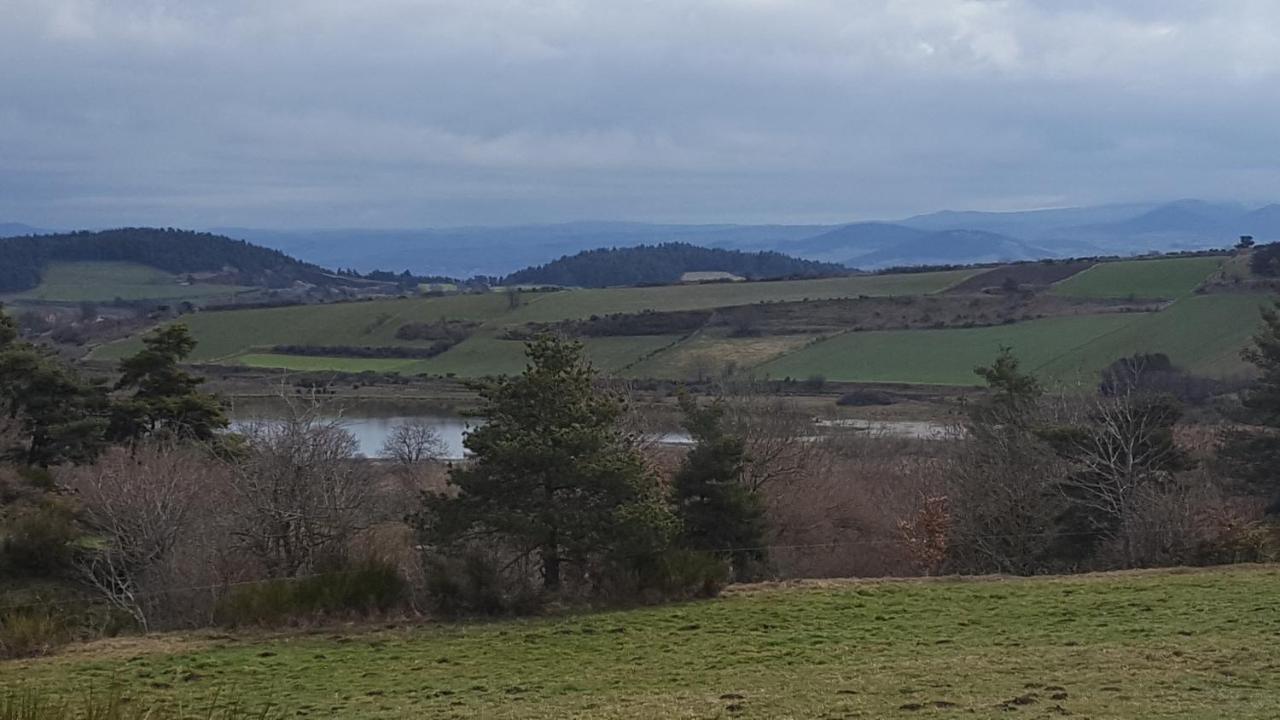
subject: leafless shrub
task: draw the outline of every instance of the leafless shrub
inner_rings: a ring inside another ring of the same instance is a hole
[[[230,499],[237,521],[231,531],[247,552],[260,561],[270,577],[287,577],[314,570],[322,560],[342,555],[354,534],[374,522],[370,512],[375,486],[369,464],[357,460],[358,443],[338,419],[326,417],[321,406],[311,403],[289,405],[289,416],[279,421],[253,423],[241,430],[245,440],[245,454],[231,463]]]
[[[947,545],[951,522],[950,513],[945,496],[931,495],[923,499],[921,510],[906,518],[898,521],[898,528],[904,542],[917,568],[926,575],[936,575],[945,564],[947,557]]]
[[[747,451],[747,462],[742,480],[752,492],[758,492],[770,484],[788,484],[806,477],[826,473],[834,458],[832,448],[818,432],[812,416],[793,400],[768,393],[749,384],[724,384],[717,391],[726,408],[726,425],[730,432],[742,438]]]
[[[948,463],[950,444],[870,433],[852,433],[825,439],[830,461],[820,464],[816,472],[800,474],[788,483],[766,484],[763,489],[770,531],[771,563],[780,577],[906,576],[918,572],[896,522],[919,511],[921,499],[939,492],[941,477]]]
[[[158,617],[164,615],[168,593],[188,579],[197,568],[190,552],[195,544],[194,530],[197,511],[209,508],[209,492],[221,483],[220,470],[200,449],[145,445],[130,452],[116,448],[104,454],[96,464],[62,471],[58,479],[76,493],[81,507],[81,517],[95,541],[75,561],[82,577],[114,607],[130,615],[143,629],[151,628]]]

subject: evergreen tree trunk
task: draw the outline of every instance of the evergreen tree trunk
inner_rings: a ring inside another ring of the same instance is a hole
[[[558,532],[552,530],[542,550],[543,580],[545,590],[549,592],[555,592],[559,590],[561,583],[561,559],[558,544]]]

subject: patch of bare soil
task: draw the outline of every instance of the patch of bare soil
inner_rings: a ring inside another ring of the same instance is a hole
[[[1072,261],[1047,261],[1020,263],[998,267],[971,277],[946,291],[951,294],[965,294],[979,292],[990,289],[1000,289],[1009,284],[1035,289],[1047,287],[1087,269],[1097,263],[1090,260],[1074,260]]]

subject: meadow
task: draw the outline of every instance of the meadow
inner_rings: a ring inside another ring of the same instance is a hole
[[[686,334],[586,338],[587,354],[601,370],[627,377],[685,379],[715,375],[728,367],[776,379],[822,377],[834,381],[961,385],[978,384],[972,368],[990,361],[1001,346],[1011,346],[1027,366],[1052,381],[1092,383],[1098,371],[1116,359],[1139,352],[1163,352],[1189,371],[1213,377],[1233,377],[1249,371],[1238,355],[1260,323],[1257,309],[1266,296],[1241,293],[1195,294],[1194,290],[1224,264],[1222,256],[1105,262],[1062,280],[1050,290],[1054,295],[1097,299],[1143,297],[1172,299],[1157,312],[1111,312],[1030,318],[988,326],[865,330],[843,328],[735,335],[724,325]],[[924,295],[948,302],[936,318],[971,311],[949,289],[981,273],[981,268],[955,271],[864,276],[798,281],[734,283],[521,293],[514,302],[503,293],[324,304],[227,312],[200,313],[183,318],[200,343],[191,359],[298,371],[385,372],[476,377],[520,371],[524,363],[522,343],[504,337],[505,331],[534,322],[554,322],[620,313],[702,310],[765,303],[868,297],[897,297],[905,303]],[[428,359],[347,358],[281,355],[271,352],[272,345],[425,346],[431,342],[398,340],[395,332],[406,323],[431,323],[444,319],[478,323],[470,337],[441,355]],[[137,337],[97,348],[91,357],[111,361],[140,348]]]
[[[982,381],[972,368],[989,363],[1001,347],[1011,347],[1024,366],[1052,381],[1094,383],[1100,370],[1116,359],[1140,352],[1167,353],[1175,364],[1193,372],[1214,377],[1230,377],[1245,373],[1249,368],[1239,355],[1259,326],[1259,308],[1268,300],[1267,296],[1222,294],[1187,297],[1158,313],[1122,313],[1039,319],[1000,326],[964,329],[852,332],[821,341],[763,364],[757,369],[773,378],[804,378],[817,373],[831,380],[854,382],[892,382],[949,385],[980,385]]]
[[[433,322],[442,319],[479,321],[487,324],[477,336],[445,354],[456,356],[424,364],[424,372],[457,372],[470,375],[486,375],[470,361],[480,358],[484,368],[511,365],[486,356],[506,345],[493,345],[493,338],[502,328],[530,322],[546,322],[623,312],[689,310],[755,303],[869,296],[906,295],[939,292],[979,272],[975,269],[943,272],[752,283],[739,283],[523,293],[518,307],[510,308],[508,298],[502,293],[323,304],[249,310],[202,313],[182,318],[200,343],[191,359],[204,362],[230,359],[248,352],[253,360],[264,360],[262,350],[274,345],[427,345],[431,343],[397,340],[395,330],[406,322]],[[137,338],[100,347],[93,354],[94,359],[113,360],[136,351],[141,346]],[[515,367],[523,363],[516,344]],[[650,344],[642,341],[636,347],[646,351]]]
[[[217,298],[230,298],[238,293],[254,289],[220,284],[201,283],[182,284],[178,276],[145,265],[123,262],[53,262],[46,268],[39,286],[27,291],[7,296],[8,300],[50,302],[110,301],[118,298],[125,300],[207,300]]]
[[[36,689],[73,698],[115,687],[138,707],[170,703],[202,708],[214,697],[252,708],[272,704],[288,716],[356,718],[736,718],[963,717],[1266,718],[1280,716],[1280,671],[1269,640],[1280,631],[1280,617],[1269,600],[1280,593],[1280,569],[1270,566],[1239,566],[1225,569],[1146,571],[1055,578],[821,582],[735,587],[719,599],[623,611],[483,623],[322,628],[278,634],[244,631],[104,640],[43,659],[0,663],[0,692]]]
[[[1223,266],[1224,258],[1219,256],[1183,257],[1099,263],[1056,284],[1052,290],[1056,294],[1071,296],[1105,298],[1129,297],[1175,299],[1188,295],[1211,274]]]

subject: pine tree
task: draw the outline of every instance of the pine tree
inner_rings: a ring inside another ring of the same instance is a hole
[[[1271,498],[1268,514],[1280,514],[1280,301],[1274,307],[1262,309],[1263,328],[1254,338],[1254,346],[1245,350],[1242,357],[1259,369],[1260,375],[1242,397],[1247,427],[1229,431],[1224,439],[1222,456],[1231,472],[1253,490]]]
[[[190,354],[197,344],[185,325],[176,324],[157,330],[143,338],[144,349],[120,362],[121,377],[116,385],[116,390],[134,390],[131,395],[119,401],[114,409],[110,432],[112,439],[119,441],[136,441],[144,437],[162,434],[185,439],[210,440],[229,423],[217,399],[213,396],[198,390],[204,380],[183,370],[180,365]]]
[[[735,575],[740,581],[749,579],[753,569],[764,560],[765,525],[763,505],[758,495],[745,486],[742,479],[747,457],[743,439],[727,433],[724,428],[724,407],[719,402],[700,408],[691,397],[681,397],[686,428],[695,444],[686,456],[674,477],[672,490],[677,511],[682,523],[682,544],[689,549],[724,553],[732,562]]]
[[[67,462],[90,462],[102,450],[107,400],[104,390],[83,380],[52,353],[17,339],[16,324],[0,309],[0,413],[21,424],[23,438],[19,446],[0,449],[4,456],[24,464],[46,467]]]
[[[634,446],[617,425],[624,407],[614,395],[595,388],[593,370],[583,357],[581,344],[545,335],[527,344],[529,363],[522,375],[498,380],[481,388],[481,415],[487,420],[463,440],[473,459],[450,474],[449,483],[457,494],[427,496],[427,509],[418,521],[428,542],[446,546],[478,537],[496,538],[507,548],[538,559],[545,590],[559,590],[565,564],[582,565],[623,549],[630,551],[661,544],[665,521],[653,479]]]

